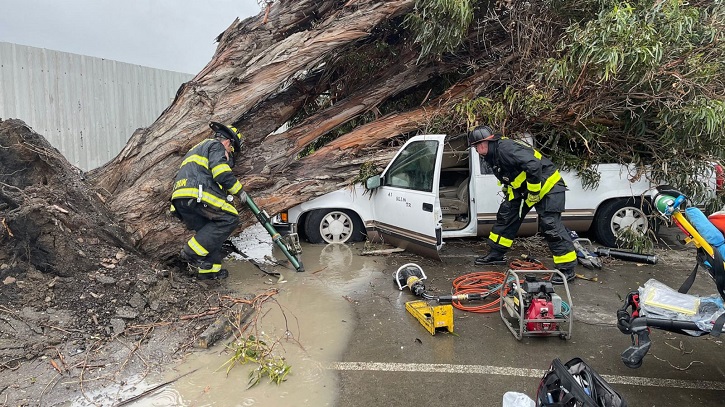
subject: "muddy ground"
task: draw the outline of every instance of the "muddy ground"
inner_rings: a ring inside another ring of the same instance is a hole
[[[46,276],[38,272],[24,272],[6,280],[2,287],[3,298],[12,299],[0,308],[0,333],[2,337],[2,367],[0,371],[0,404],[10,406],[83,406],[132,405],[137,400],[152,394],[147,385],[134,387],[148,377],[153,377],[152,383],[160,384],[158,377],[178,377],[174,368],[192,354],[205,351],[194,347],[203,331],[221,316],[239,315],[243,309],[234,307],[235,293],[238,298],[241,289],[225,282],[201,283],[178,270],[154,269],[133,256],[119,254],[118,258],[110,255],[107,266],[99,265],[97,271],[75,279]],[[450,266],[451,259],[439,264],[405,253],[381,256],[379,262],[396,264],[411,261],[424,264],[428,275],[436,276]],[[692,263],[692,251],[662,244],[657,252],[664,265],[688,265]],[[517,239],[515,251],[545,258],[548,252],[539,238]],[[276,286],[291,289],[275,282],[273,278],[258,271],[248,278],[268,280],[268,284],[256,284],[246,299]],[[307,278],[320,278],[319,271],[333,272],[315,264],[307,264],[309,273],[299,273],[300,282]],[[460,250],[473,252],[480,249],[480,243],[471,240],[454,243]],[[266,269],[290,274],[292,267],[271,266]],[[383,283],[389,283],[388,270],[382,265]],[[589,274],[581,266],[579,272]],[[463,258],[465,265],[471,258]]]
[[[123,383],[127,371],[136,373],[153,370],[190,346],[199,334],[220,313],[231,311],[238,304],[219,283],[199,284],[178,264],[156,262],[136,251],[129,233],[104,204],[104,190],[95,187],[52,146],[20,120],[0,120],[0,405],[64,405],[69,399],[58,390],[87,389]],[[151,360],[133,358],[135,351],[141,347],[150,347]],[[52,381],[38,381],[49,369],[56,373]],[[88,379],[90,371],[97,373],[92,380]]]

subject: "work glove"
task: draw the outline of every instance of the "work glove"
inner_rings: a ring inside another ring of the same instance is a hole
[[[246,204],[247,202],[248,197],[247,193],[243,190],[241,190],[238,195],[242,204]]]
[[[526,198],[526,203],[529,207],[533,206],[541,200],[541,196],[537,193],[533,193],[529,192]]]

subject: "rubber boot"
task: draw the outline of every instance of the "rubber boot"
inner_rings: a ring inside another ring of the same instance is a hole
[[[198,273],[197,276],[197,280],[217,280],[226,279],[228,276],[228,271],[225,269],[221,269],[217,272],[207,273]]]
[[[474,264],[478,266],[489,265],[502,265],[506,264],[505,259],[505,253],[492,249],[487,255],[476,258]]]
[[[563,269],[559,269],[559,270],[566,278],[566,282],[570,282],[575,279],[575,272],[573,267],[569,268]],[[557,285],[563,285],[563,281],[560,275],[558,274],[552,274],[551,280],[550,280],[552,284]]]

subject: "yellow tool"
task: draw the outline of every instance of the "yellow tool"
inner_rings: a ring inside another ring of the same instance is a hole
[[[437,329],[444,328],[449,332],[453,332],[453,308],[451,304],[431,306],[424,300],[408,301],[405,305],[407,310],[434,336]]]
[[[590,281],[597,282],[598,280],[598,278],[596,277],[587,277],[582,274],[575,274],[576,278],[577,278]]]

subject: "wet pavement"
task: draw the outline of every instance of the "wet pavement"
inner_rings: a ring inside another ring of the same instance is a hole
[[[399,291],[391,275],[402,265],[413,262],[426,271],[428,292],[438,295],[450,294],[453,279],[469,273],[488,271],[505,272],[505,266],[481,268],[473,265],[473,260],[482,250],[481,244],[472,240],[447,242],[439,262],[404,253],[382,256],[362,256],[364,244],[303,245],[302,260],[307,271],[299,274],[290,267],[262,266],[283,273],[283,282],[265,274],[249,262],[229,260],[230,279],[223,282],[243,295],[277,287],[276,301],[267,303],[258,323],[259,333],[278,343],[277,349],[292,367],[292,372],[281,386],[264,381],[251,389],[245,389],[251,367],[239,364],[228,373],[223,365],[231,356],[222,344],[189,356],[186,361],[161,377],[148,377],[147,383],[160,382],[189,374],[131,406],[426,406],[449,404],[500,406],[504,392],[517,390],[534,399],[541,376],[555,357],[565,361],[579,356],[605,378],[633,406],[720,406],[725,398],[725,354],[721,339],[710,336],[693,337],[652,330],[652,348],[639,369],[629,369],[619,358],[631,341],[616,328],[616,313],[626,295],[652,277],[677,289],[695,264],[694,251],[675,244],[672,250],[658,250],[658,265],[645,265],[607,259],[603,269],[595,272],[579,267],[577,272],[599,279],[595,282],[577,279],[570,287],[572,299],[572,336],[568,341],[557,337],[525,337],[519,342],[506,327],[499,313],[475,313],[454,309],[454,332],[430,334],[405,308],[405,302],[417,299],[408,290]],[[244,251],[253,258],[284,258],[263,236],[246,237]],[[706,295],[715,294],[714,283],[701,272],[690,293]],[[524,250],[517,245],[513,256]]]

